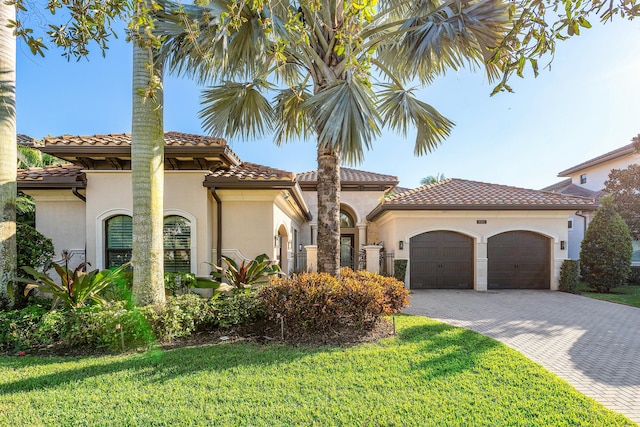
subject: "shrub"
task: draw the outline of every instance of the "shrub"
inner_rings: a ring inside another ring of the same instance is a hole
[[[403,259],[398,259],[394,260],[394,278],[402,282],[404,282],[406,276],[406,272],[408,261],[409,260]]]
[[[165,289],[171,296],[175,296],[181,293],[187,293],[189,288],[196,287],[197,282],[194,274],[189,272],[164,272],[164,283]]]
[[[0,351],[19,351],[29,348],[38,343],[37,332],[42,316],[46,313],[46,309],[38,305],[32,305],[20,310],[0,311]]]
[[[270,277],[277,275],[281,270],[279,265],[270,260],[266,254],[261,254],[247,264],[245,260],[238,266],[236,262],[232,259],[223,255],[222,260],[226,266],[221,266],[211,265],[216,269],[210,275],[221,283],[224,278],[236,290],[242,290],[246,288],[267,283],[269,282]]]
[[[640,286],[640,266],[632,266],[631,269],[629,276],[627,281],[628,285],[636,286]]]
[[[342,269],[340,278],[323,273],[306,273],[290,277],[273,279],[271,283],[261,288],[258,295],[265,308],[267,319],[273,322],[284,322],[287,332],[294,335],[305,335],[309,333],[337,333],[345,329],[367,330],[373,326],[380,316],[399,312],[408,302],[407,298],[408,292],[399,280],[366,272],[354,272],[349,269]]]
[[[54,247],[51,239],[46,237],[28,224],[17,223],[16,235],[17,245],[17,266],[28,266],[33,268],[39,270],[46,264],[51,261],[54,254]],[[25,283],[14,283],[14,309],[21,309],[34,300],[27,291],[25,294]]]
[[[572,293],[576,293],[577,287],[579,280],[579,263],[577,260],[565,259],[562,265],[560,271],[559,287],[560,291]]]
[[[261,300],[257,298],[255,291],[247,290],[236,292],[229,295],[221,296],[214,305],[213,325],[224,329],[235,326],[245,326],[264,319],[265,313],[264,307]]]
[[[582,242],[580,257],[580,268],[583,279],[589,286],[597,292],[608,292],[613,288],[625,285],[631,268],[632,242],[628,226],[616,212],[609,198],[605,197],[601,199],[602,205],[596,213],[587,230],[585,237]]]

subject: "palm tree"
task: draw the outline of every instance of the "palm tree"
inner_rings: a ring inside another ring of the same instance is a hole
[[[474,0],[439,1],[427,0],[368,0],[345,2],[341,0],[238,2],[231,0],[214,0],[207,6],[173,6],[167,2],[155,28],[165,37],[162,51],[172,71],[194,77],[201,82],[216,84],[203,92],[203,108],[201,113],[206,131],[229,138],[240,137],[247,139],[273,132],[276,144],[299,138],[316,137],[318,160],[318,269],[335,275],[339,273],[339,243],[340,163],[359,163],[383,127],[389,127],[404,136],[411,131],[416,130],[414,154],[423,155],[435,149],[449,134],[453,124],[429,105],[413,96],[413,89],[407,84],[425,85],[446,71],[467,65],[484,67],[490,80],[499,77],[503,63],[493,57],[492,47],[498,45],[509,29],[508,4],[501,0],[482,1]]]
[[[16,40],[12,29],[7,26],[9,22],[15,20],[15,6],[2,2],[0,6],[0,308],[7,305],[9,301],[8,289],[16,273],[16,225],[15,221],[17,184],[16,180],[17,164],[17,146],[15,96]]]
[[[163,214],[164,164],[163,97],[161,86],[160,67],[154,55],[154,49],[142,39],[133,41],[132,148],[131,146],[133,205],[132,234],[133,298],[138,305],[161,304],[165,302],[164,287]]]
[[[420,185],[426,185],[433,184],[437,183],[446,179],[444,174],[442,173],[437,173],[436,175],[432,175],[425,177],[423,177],[420,181]]]

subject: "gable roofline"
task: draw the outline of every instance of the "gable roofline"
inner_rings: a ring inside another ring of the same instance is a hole
[[[625,156],[638,152],[635,146],[640,145],[640,134],[632,139],[632,143],[606,153],[581,163],[558,173],[557,177],[569,177],[579,171]]]
[[[48,166],[40,168],[19,169],[17,172],[17,183],[18,189],[63,189],[86,188],[86,176],[81,167],[73,164],[66,164],[57,166]]]

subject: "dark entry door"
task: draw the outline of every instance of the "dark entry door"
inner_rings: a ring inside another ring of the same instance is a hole
[[[431,288],[452,289],[468,289],[473,288],[473,238],[457,233],[448,231],[435,231],[421,234],[410,239],[410,289],[427,289]]]
[[[340,236],[340,263],[341,267],[348,267],[354,270],[354,235],[350,234],[344,234]]]
[[[548,238],[536,233],[525,231],[513,231],[499,234],[488,239],[488,289],[550,289],[550,242]]]

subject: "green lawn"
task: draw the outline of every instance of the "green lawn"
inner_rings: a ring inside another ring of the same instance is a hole
[[[252,426],[562,426],[630,426],[635,424],[577,392],[565,382],[501,343],[474,333],[419,317],[401,316],[397,320],[399,335],[378,343],[346,347],[293,347],[277,344],[263,346],[244,342],[115,356],[72,358],[0,357],[0,426],[84,425],[145,426],[173,425]]]
[[[614,302],[632,306],[640,308],[640,286],[625,286],[611,289],[611,293],[602,294],[600,293],[591,292],[589,287],[585,283],[581,282],[578,286],[578,291],[583,295],[592,298]]]

